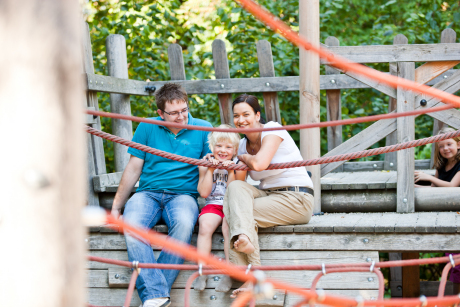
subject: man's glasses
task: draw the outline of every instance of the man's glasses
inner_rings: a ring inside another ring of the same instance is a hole
[[[186,114],[188,112],[189,108],[187,108],[189,107],[185,108],[180,111],[169,112],[163,111],[165,113],[171,116],[178,116],[183,113]]]

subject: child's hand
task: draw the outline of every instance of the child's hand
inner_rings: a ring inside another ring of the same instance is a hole
[[[214,158],[214,157],[212,153],[209,153],[205,155],[202,159],[202,160],[209,161],[211,161],[209,160]]]
[[[420,171],[415,171],[414,174],[414,181],[415,183],[419,181],[431,181],[432,176]]]
[[[209,159],[209,163],[210,162],[215,166],[216,166],[221,162],[219,160],[215,159],[213,157]]]
[[[224,167],[228,166],[232,164],[235,164],[234,161],[230,160],[225,160],[227,161],[223,161],[222,164]]]

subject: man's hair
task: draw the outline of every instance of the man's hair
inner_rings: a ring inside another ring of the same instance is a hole
[[[181,85],[174,83],[165,83],[155,94],[156,104],[159,110],[164,111],[166,102],[170,103],[175,100],[183,101],[188,104],[188,98],[187,94],[185,90]]]
[[[214,146],[219,142],[224,141],[228,142],[232,144],[234,148],[234,154],[233,159],[237,154],[239,145],[240,137],[238,133],[228,132],[221,132],[215,131],[211,133],[210,133],[208,137],[209,145],[210,150],[213,151]],[[233,128],[227,124],[223,124],[218,127],[221,128]]]

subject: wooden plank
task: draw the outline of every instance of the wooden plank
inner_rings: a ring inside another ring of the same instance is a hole
[[[275,73],[273,60],[271,47],[270,43],[266,40],[262,40],[257,42],[257,53],[259,68],[259,72],[261,77],[275,77]],[[275,92],[264,92],[263,97],[265,108],[266,121],[274,121],[282,124],[277,93]],[[270,87],[270,83],[268,81],[265,86]]]
[[[284,77],[244,78],[225,79],[183,80],[175,80],[175,82],[183,86],[188,94],[212,94],[231,93],[252,92],[297,91],[299,90],[299,76],[286,76]],[[155,86],[157,90],[170,81],[156,81],[148,82],[136,80],[124,79],[116,78],[108,76],[86,73],[86,82],[87,90],[91,91],[146,96],[150,96],[154,94],[145,90],[145,86]],[[369,86],[343,74],[335,75],[320,75],[320,90],[339,89],[346,89],[369,88]],[[444,76],[451,76],[455,71],[447,71],[441,76],[427,83],[431,85],[443,80]],[[271,85],[269,87],[265,86],[267,82]],[[330,82],[334,79],[334,83]]]
[[[438,213],[436,212],[421,212],[420,211],[418,221],[417,219],[416,230],[414,230],[418,233],[432,233],[436,232],[436,221]]]
[[[354,227],[357,222],[361,219],[362,219],[363,215],[362,213],[356,213],[354,214],[347,214],[346,218],[344,219],[334,226],[334,232],[354,232]]]
[[[349,185],[348,183],[349,188],[354,190],[357,189],[368,189],[368,184],[369,182],[374,180],[375,178],[375,173],[373,172],[359,172],[355,173],[351,173],[355,176],[345,178],[348,179]]]
[[[321,178],[321,186],[322,190],[331,190],[332,188],[332,184],[339,180],[347,175],[346,173],[330,173]]]
[[[171,44],[168,48],[168,60],[170,68],[170,74],[171,80],[186,80],[186,77],[184,64],[182,51],[182,47],[178,44]]]
[[[430,113],[431,115],[430,116],[442,123],[451,126],[451,127],[456,129],[460,129],[460,111],[455,109],[451,109],[440,112],[436,112]]]
[[[390,179],[392,175],[390,172],[386,171],[383,171],[379,172],[374,172],[374,174],[373,178],[369,181],[368,185],[368,189],[385,189],[386,187],[386,182]]]
[[[124,35],[112,34],[106,38],[106,47],[108,74],[111,76],[124,79],[128,79],[128,67],[126,49],[126,41]],[[129,95],[119,94],[110,94],[110,112],[125,115],[131,115],[130,99]],[[131,140],[133,136],[133,131],[132,122],[128,120],[112,119],[112,134],[126,139]],[[127,147],[121,144],[114,143],[114,158],[115,170],[119,172],[123,171],[129,161],[130,156],[127,152]]]
[[[414,148],[397,151],[397,212],[415,212],[414,199],[414,186],[413,182],[414,174]],[[397,119],[397,139],[398,143],[408,142],[414,140],[415,136],[415,121],[414,117],[401,117]],[[411,91],[407,91],[400,87],[397,87],[397,112],[400,113],[414,110],[414,93]],[[404,78],[410,80],[414,80],[415,68],[415,62],[400,62],[398,65],[398,77]]]
[[[390,275],[389,280],[391,291],[391,297],[402,297],[402,267],[390,267]],[[389,253],[389,261],[397,261],[402,260],[402,254],[400,253]]]
[[[86,278],[86,287],[91,288],[107,288],[109,287],[108,278],[108,272],[107,268],[102,270],[87,270],[86,273],[87,277]]]
[[[309,51],[299,47],[299,124],[320,123],[320,59],[318,54]],[[319,10],[319,1],[315,0],[299,0],[299,35],[304,36],[313,46],[320,47]],[[304,160],[320,158],[321,154],[320,128],[313,128],[300,130],[300,152]],[[311,177],[314,189],[314,196],[313,213],[317,213],[321,212],[321,169],[319,165],[312,165],[305,168],[312,173]]]
[[[359,63],[377,63],[400,62],[419,62],[442,61],[460,61],[460,44],[416,44],[404,46],[398,45],[379,45],[357,46],[350,46],[328,47],[331,52],[335,54],[346,58],[351,61]],[[325,60],[321,60],[321,64],[332,64]]]
[[[83,65],[85,73],[94,74],[94,68],[89,28],[88,24],[86,22],[82,22],[83,29],[81,33],[83,33],[82,37],[83,43]],[[105,156],[104,154],[103,139],[95,136],[91,135],[91,139],[94,156],[94,163],[96,175],[105,174],[106,172]],[[99,108],[97,97],[97,93],[92,92],[88,91],[86,94],[87,103],[87,107],[95,108],[96,112]],[[99,116],[95,119],[96,123],[91,126],[96,129],[101,130],[101,125]]]
[[[444,233],[440,234],[434,233],[422,232],[417,229],[423,228],[422,230],[431,227],[435,230],[435,223],[431,226],[422,224],[420,217],[416,226],[416,233],[412,234],[406,233],[385,233],[357,233],[357,226],[355,226],[355,233],[322,233],[318,232],[310,233],[272,234],[261,233],[259,236],[261,250],[289,250],[293,251],[300,250],[327,250],[331,251],[338,250],[359,250],[394,251],[459,251],[460,241],[460,236],[455,233]],[[105,234],[96,236],[89,236],[88,241],[88,246],[90,251],[115,250],[123,251],[127,249],[122,235]],[[212,241],[213,250],[223,250],[223,245],[220,241],[222,236],[214,233]],[[380,220],[376,220],[376,227],[382,227],[380,221],[386,219],[386,212]],[[196,245],[196,235],[192,240],[192,245]],[[365,243],[363,239],[369,239]],[[328,245],[323,243],[328,241]]]
[[[341,92],[339,88],[335,90],[326,90],[327,106],[327,121],[339,120],[342,119],[341,112]],[[333,149],[342,143],[342,126],[337,126],[333,127],[327,127],[328,152]],[[339,41],[336,37],[330,36],[325,41],[326,45],[331,46],[338,46],[340,45]],[[325,66],[325,71],[326,75],[339,74],[341,73],[338,70],[329,66]],[[339,166],[338,168],[333,171],[339,172],[343,172],[343,166]],[[331,83],[335,83],[335,80],[331,80]]]
[[[346,172],[361,172],[379,170],[383,170],[384,168],[384,162],[382,161],[361,161],[359,162],[345,162],[343,165],[343,171]]]
[[[440,187],[435,188],[419,188],[415,189],[415,202],[417,211],[460,211],[460,200],[458,196],[460,192],[460,187],[450,188]]]
[[[421,67],[427,66],[424,71],[427,79],[433,76],[437,76],[449,69],[460,63],[460,62],[456,61],[451,61],[449,62],[441,62],[439,63],[435,62],[430,63],[426,63]],[[441,43],[456,43],[456,32],[452,29],[447,28],[443,30],[441,34]],[[436,119],[434,119],[433,124],[433,135],[437,135],[439,131],[443,128],[444,124],[443,122]],[[431,159],[430,165],[432,168],[434,164],[435,146],[432,146]],[[428,69],[428,65],[432,64]]]
[[[390,171],[390,176],[386,183],[386,189],[396,189],[397,185],[397,172]]]
[[[325,289],[374,289],[378,288],[377,283],[368,281],[368,278],[373,278],[375,274],[368,272],[362,273],[353,273],[329,274],[323,277],[318,284],[318,287]],[[314,277],[321,271],[268,271],[265,273],[267,278],[272,278],[286,283],[295,284],[300,287],[310,288]],[[131,269],[127,268],[112,268],[108,270],[109,287],[114,288],[127,288],[132,274]],[[172,287],[174,289],[184,289],[189,278],[195,271],[181,271],[178,276]],[[217,285],[222,275],[214,275],[207,279],[206,289],[214,289]],[[232,286],[235,288],[241,286],[242,282],[235,281]],[[327,261],[323,260],[322,262],[327,264]],[[107,281],[107,271],[105,278]]]
[[[212,42],[212,50],[214,66],[215,73],[216,79],[230,79],[229,67],[228,60],[225,43],[223,40],[217,39]],[[221,123],[226,124],[233,125],[232,99],[231,94],[227,93],[222,94],[218,94],[219,106]]]
[[[353,177],[356,176],[354,173],[342,173],[345,175],[339,179],[337,179],[332,183],[331,184],[331,190],[347,190],[350,188],[349,185]]]
[[[383,215],[382,213],[362,213],[362,218],[355,223],[354,227],[354,231],[357,232],[368,232],[373,233],[375,230],[375,226],[377,222],[377,220],[381,219]]]
[[[396,89],[389,85],[381,82],[353,72],[349,71],[343,73],[363,83],[368,85],[372,88],[376,90],[393,98],[397,97],[396,96]]]
[[[395,224],[395,232],[405,232],[412,233],[415,231],[415,227],[418,219],[418,213],[412,213],[408,214],[399,214]]]
[[[125,300],[126,294],[126,289],[120,289],[94,288],[89,288],[88,291],[89,304],[103,306],[121,306]],[[206,289],[200,292],[191,290],[190,295],[190,307],[213,306],[230,306],[233,300],[230,297],[228,293],[223,293],[217,292],[213,289]],[[271,298],[257,301],[255,306],[283,306],[284,300],[284,290],[275,290],[276,299]],[[171,296],[171,307],[184,306],[184,299],[185,289],[172,289],[170,294]],[[138,307],[141,303],[136,289],[133,294],[133,297],[129,306]]]
[[[420,270],[418,265],[416,266],[406,266],[402,267],[402,297],[406,298],[409,297],[420,297]],[[409,253],[402,253],[402,260],[419,259],[419,252],[411,252]]]
[[[458,214],[460,214],[458,211],[456,215],[456,219],[455,223],[457,227],[457,233],[460,233],[460,215]]]
[[[397,155],[396,151],[391,153],[386,153],[384,160],[385,164],[384,168],[387,170],[396,170],[397,160]],[[409,40],[403,35],[397,34],[393,40],[393,45],[407,45]],[[397,137],[396,132],[393,132],[386,137],[386,146],[393,145],[397,143]],[[396,111],[397,101],[396,97],[389,97],[388,113]],[[389,63],[389,74],[393,76],[397,76],[398,70],[397,63],[393,62],[394,63]]]
[[[398,213],[392,213],[386,213],[385,214],[381,220],[376,221],[375,229],[374,230],[375,232],[390,233],[395,231],[395,225],[399,215]]]
[[[456,212],[439,212],[437,216],[436,227],[436,232],[439,233],[453,233],[457,232],[456,219]],[[458,200],[458,193],[456,197]]]
[[[334,213],[332,214],[326,214],[321,216],[317,216],[313,222],[312,220],[308,223],[313,225],[314,227],[314,232],[317,232],[328,233],[334,232],[334,226],[342,222],[347,214],[338,213]]]

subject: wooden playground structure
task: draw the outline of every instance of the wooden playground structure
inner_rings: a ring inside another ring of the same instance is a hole
[[[413,148],[384,155],[386,160],[379,162],[338,162],[321,165],[321,184],[314,186],[321,196],[316,212],[327,212],[322,216],[314,216],[309,224],[259,229],[262,264],[289,264],[350,263],[379,261],[379,252],[390,252],[390,260],[418,258],[419,252],[459,252],[460,240],[460,217],[455,211],[460,210],[459,188],[414,189],[413,178],[414,169],[428,170],[433,162],[429,160],[415,161]],[[454,94],[460,90],[460,71],[451,69],[460,62],[460,45],[453,30],[447,29],[442,32],[439,44],[409,45],[404,35],[396,35],[394,45],[370,46],[340,46],[337,38],[329,36],[324,45],[333,52],[359,63],[390,63],[389,73]],[[212,45],[215,79],[199,80],[186,80],[181,46],[175,44],[169,45],[168,52],[171,80],[182,85],[189,94],[216,94],[219,101],[221,123],[231,123],[231,108],[232,94],[241,92],[262,93],[266,119],[281,122],[277,92],[286,91],[299,91],[300,78],[276,76],[269,41],[260,41],[256,44],[260,78],[231,79],[224,41],[215,40]],[[123,35],[110,35],[107,39],[107,58],[109,77],[94,74],[89,33],[86,25],[84,64],[87,87],[87,108],[98,110],[97,92],[110,93],[111,112],[130,115],[129,95],[151,95],[167,81],[145,82],[127,79],[126,48]],[[320,90],[327,90],[327,120],[341,119],[341,90],[356,88],[373,88],[391,97],[388,112],[400,112],[443,105],[439,100],[401,89],[396,89],[350,72],[341,72],[321,62],[326,68],[326,74],[319,76]],[[341,126],[328,127],[328,151],[327,156],[363,150],[385,138],[388,145],[414,140],[414,116],[378,121],[343,143]],[[116,173],[106,174],[102,139],[88,134],[89,176],[88,206],[110,207],[128,157],[125,146],[114,144]],[[132,270],[102,263],[88,262],[89,304],[118,307],[123,301]],[[323,277],[318,286],[327,292],[353,297],[360,295],[366,299],[376,299],[378,290],[378,282],[374,273],[329,274]],[[419,267],[391,268],[391,297],[436,296],[439,282],[419,282]],[[123,236],[103,227],[91,228],[88,240],[89,255],[128,260]],[[192,291],[191,306],[221,306],[232,304],[229,295],[215,292],[214,288],[221,276],[211,276],[204,292]],[[427,114],[435,119],[433,135],[445,124],[460,130],[460,112],[454,108],[446,111]],[[316,272],[281,272],[269,272],[268,275],[309,288]],[[278,291],[272,299],[257,302],[257,306],[293,306],[299,301],[298,297]],[[172,300],[174,306],[182,306],[185,284],[191,272],[183,271],[173,285]],[[112,119],[113,133],[127,139],[133,138],[131,121]],[[218,231],[213,238],[213,254],[223,257],[223,237]],[[100,130],[100,119],[88,115],[87,123]],[[166,226],[160,224],[155,230],[166,233]],[[452,284],[448,283],[446,294],[452,294]],[[130,306],[140,305],[136,295]],[[425,62],[415,69],[415,62]],[[195,235],[191,244],[197,244]]]

